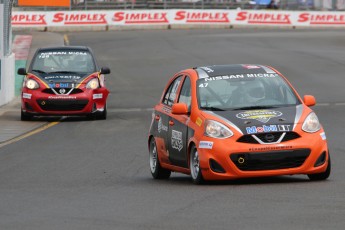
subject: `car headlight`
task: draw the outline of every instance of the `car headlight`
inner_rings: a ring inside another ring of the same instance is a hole
[[[28,79],[27,81],[26,79],[25,86],[29,89],[38,89],[39,87],[39,86],[38,82],[32,79]]]
[[[321,128],[321,126],[317,117],[315,113],[313,112],[309,114],[305,120],[302,126],[302,130],[309,133],[313,133],[319,131]]]
[[[94,78],[90,80],[86,86],[86,88],[91,89],[95,89],[99,88],[99,82],[97,78]]]
[[[205,123],[205,135],[210,137],[217,138],[227,138],[233,136],[233,133],[229,128],[222,124],[216,121],[211,120],[207,120]]]

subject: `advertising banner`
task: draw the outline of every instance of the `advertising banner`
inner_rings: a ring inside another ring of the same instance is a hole
[[[18,0],[18,6],[46,6],[63,7],[69,7],[70,5],[70,0]]]
[[[310,27],[327,27],[331,26],[336,27],[345,27],[345,11],[336,12],[332,11],[283,11],[261,10],[181,10],[173,9],[175,10],[131,10],[75,11],[53,11],[39,12],[15,11],[12,15],[12,23],[13,27],[37,27],[42,26],[46,27],[93,26],[130,26],[134,25],[138,26],[161,25],[218,25],[235,26],[239,25],[244,26],[268,26],[291,27],[297,26]]]

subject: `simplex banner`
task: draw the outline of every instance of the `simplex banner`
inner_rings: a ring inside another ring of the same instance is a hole
[[[100,11],[49,11],[45,12],[37,11],[14,11],[12,14],[12,25],[14,28],[19,27],[37,27],[41,26],[50,27],[73,26],[114,26],[119,25],[123,26],[140,25],[201,25],[244,25],[267,26],[335,26],[333,27],[345,26],[345,12],[303,11],[242,10],[185,10],[122,10]]]

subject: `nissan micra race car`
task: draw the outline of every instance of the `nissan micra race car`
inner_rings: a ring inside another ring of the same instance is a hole
[[[18,75],[25,75],[23,82],[21,97],[21,120],[30,120],[33,116],[52,115],[58,116],[83,115],[99,119],[106,119],[107,113],[106,102],[109,92],[105,86],[104,74],[109,74],[111,69],[104,67],[99,69],[92,52],[89,47],[62,46],[64,47],[39,48],[36,52],[33,57],[27,72],[25,68],[18,68]]]
[[[325,133],[316,115],[310,107],[316,104],[315,97],[306,94],[302,99],[283,75],[272,67],[259,65],[239,65],[220,65],[194,68],[184,70],[176,74],[168,83],[159,102],[154,108],[148,139],[149,155],[149,164],[152,176],[156,179],[170,178],[171,171],[190,174],[194,183],[198,184],[208,180],[218,180],[300,174],[306,174],[312,180],[324,180],[329,177],[331,170],[331,162]]]

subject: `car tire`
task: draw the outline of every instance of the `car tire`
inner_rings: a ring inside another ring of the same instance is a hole
[[[312,181],[318,181],[325,180],[330,176],[331,170],[331,160],[329,155],[329,159],[327,168],[325,172],[314,174],[308,174],[309,179]]]
[[[203,184],[204,182],[204,180],[201,171],[199,157],[197,148],[194,145],[191,149],[190,156],[190,166],[191,176],[194,184]]]
[[[150,143],[149,154],[149,158],[150,170],[153,178],[156,179],[167,179],[170,177],[171,173],[171,171],[163,168],[161,167],[158,156],[157,147],[154,138],[151,138]]]
[[[26,113],[21,110],[21,121],[30,121],[32,117],[33,116]]]

